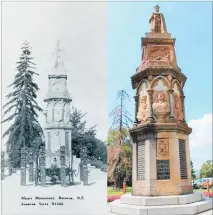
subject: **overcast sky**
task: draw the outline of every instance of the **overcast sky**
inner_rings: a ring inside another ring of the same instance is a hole
[[[6,87],[13,82],[15,71],[15,63],[18,59],[21,53],[21,46],[24,40],[28,40],[32,48],[32,55],[37,66],[36,72],[40,75],[35,79],[40,88],[38,95],[38,102],[41,107],[45,109],[45,105],[43,101],[48,88],[48,74],[53,73],[54,59],[53,53],[54,53],[57,40],[60,40],[60,46],[63,51],[62,56],[68,77],[68,89],[73,100],[72,104],[87,113],[86,119],[89,126],[97,125],[97,136],[103,140],[106,140],[107,130],[107,126],[106,81],[106,17],[106,3],[102,2],[98,3],[86,2],[79,3],[73,2],[16,2],[10,2],[2,4],[2,100],[3,104],[6,102],[5,97],[12,89]],[[5,123],[2,127],[3,133],[9,125]],[[44,121],[41,117],[41,124],[44,125]]]

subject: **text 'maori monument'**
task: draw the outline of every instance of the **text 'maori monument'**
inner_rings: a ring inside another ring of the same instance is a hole
[[[113,214],[127,214],[131,215],[136,214],[174,214],[178,215],[189,214],[198,214],[212,208],[212,202],[204,200],[202,194],[198,193],[193,193],[191,174],[189,144],[189,136],[192,131],[188,126],[185,120],[184,101],[184,95],[183,88],[186,81],[186,77],[178,66],[175,51],[175,40],[167,31],[165,20],[163,14],[159,12],[159,6],[157,5],[149,21],[151,26],[150,32],[145,34],[147,35],[141,39],[142,47],[142,57],[140,66],[136,69],[136,73],[131,78],[132,82],[132,86],[136,91],[135,99],[136,103],[134,128],[130,129],[130,134],[132,138],[133,151],[132,160],[132,194],[123,195],[120,200],[115,201],[109,205],[109,211]]]

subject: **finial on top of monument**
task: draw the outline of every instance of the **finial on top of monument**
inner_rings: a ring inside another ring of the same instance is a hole
[[[52,54],[56,56],[56,58],[54,67],[55,67],[57,73],[63,74],[65,73],[64,64],[62,60],[61,59],[61,55],[62,49],[60,49],[60,42],[61,41],[57,40],[56,47],[56,49],[54,53]]]
[[[151,25],[151,32],[154,33],[167,33],[166,25],[164,17],[162,13],[159,13],[159,8],[161,8],[157,5],[153,8],[155,8],[155,12],[152,15],[149,21],[149,22]]]

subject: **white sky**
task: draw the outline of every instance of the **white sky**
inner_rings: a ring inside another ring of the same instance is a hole
[[[47,91],[48,83],[48,74],[53,73],[54,60],[53,52],[55,51],[56,41],[60,39],[60,46],[63,51],[62,56],[68,76],[68,89],[73,100],[72,104],[87,113],[86,119],[89,126],[97,125],[97,136],[103,140],[106,140],[108,125],[107,121],[108,115],[107,111],[106,80],[106,35],[107,37],[106,26],[107,17],[106,10],[106,2],[34,2],[8,2],[2,4],[2,103],[6,103],[5,96],[12,90],[6,87],[13,82],[15,71],[15,63],[18,59],[21,53],[21,45],[25,39],[29,41],[32,48],[32,55],[37,66],[36,72],[40,75],[35,79],[40,88],[38,95],[38,102],[41,107],[45,109],[45,105],[43,100]],[[3,133],[9,124],[2,124]],[[41,120],[42,127],[44,124],[43,120]]]

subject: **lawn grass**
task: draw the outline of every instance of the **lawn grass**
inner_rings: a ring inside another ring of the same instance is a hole
[[[123,193],[123,191],[121,190],[113,190],[113,187],[108,187],[108,197],[111,196],[116,196],[124,194]],[[207,189],[195,189],[194,192],[207,192]],[[131,193],[132,191],[132,187],[127,187],[126,189],[126,193]],[[209,191],[212,192],[213,192],[213,188]]]
[[[123,194],[123,190],[122,189],[120,190],[113,190],[113,187],[108,187],[108,196],[115,196],[122,195]],[[127,187],[126,189],[126,193],[131,193],[132,191],[132,187]]]

